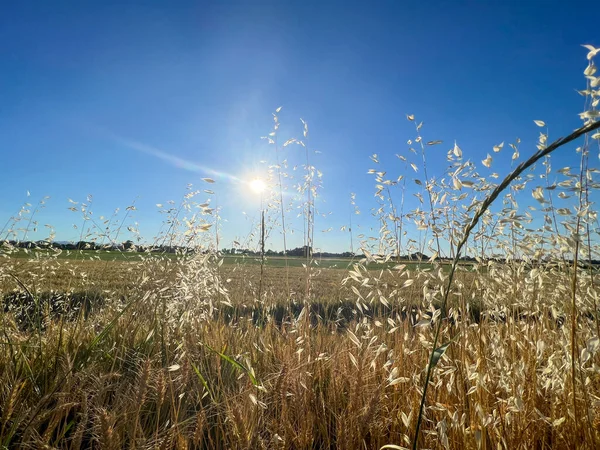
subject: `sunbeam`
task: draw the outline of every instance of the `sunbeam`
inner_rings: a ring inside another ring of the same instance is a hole
[[[213,169],[179,157],[171,154],[159,149],[143,143],[112,134],[112,137],[120,144],[137,151],[151,155],[164,161],[175,167],[197,173],[206,174],[210,175],[216,179],[223,181],[228,181],[234,183],[243,183],[243,180],[231,174]]]

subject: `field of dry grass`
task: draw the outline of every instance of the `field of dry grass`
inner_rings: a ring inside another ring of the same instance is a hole
[[[422,306],[423,293],[434,286],[431,274],[363,271],[359,287],[345,271],[324,268],[311,279],[312,302],[306,303],[304,269],[271,268],[263,274],[263,300],[258,302],[259,267],[255,266],[220,267],[206,260],[199,264],[151,260],[144,263],[89,261],[11,261],[10,276],[2,278],[4,292],[25,287],[31,292],[83,292],[103,294],[103,299],[88,316],[65,317],[42,311],[40,321],[32,314],[27,327],[10,313],[2,314],[3,344],[0,367],[4,382],[0,397],[0,435],[6,448],[344,448],[379,448],[387,444],[410,447],[434,330],[426,309],[402,315],[411,305]],[[508,314],[501,320],[490,317],[458,319],[461,301],[455,301],[442,328],[442,341],[452,343],[436,365],[431,381],[421,443],[423,448],[550,448],[593,447],[600,441],[600,382],[595,322],[582,318],[577,337],[586,351],[578,360],[582,389],[574,399],[570,390],[569,329],[549,313],[532,318]],[[515,275],[511,303],[529,303],[533,294],[539,311],[550,312],[559,305],[555,291],[536,290],[527,274],[496,267],[495,280]],[[464,272],[456,279],[461,295],[482,301],[496,290],[492,282],[482,285],[475,274]],[[357,307],[352,285],[366,298],[373,291],[387,297],[388,305],[367,301]],[[269,306],[287,306],[278,321],[274,313],[257,320],[253,313]],[[325,320],[320,304],[351,311]],[[197,302],[198,286],[213,294],[214,302]],[[231,314],[231,306],[245,305],[245,313]],[[286,299],[284,286],[289,283],[292,298]],[[407,279],[416,281],[401,290]],[[547,280],[557,276],[548,269]],[[574,401],[579,415],[572,415]],[[336,326],[344,317],[344,327]]]

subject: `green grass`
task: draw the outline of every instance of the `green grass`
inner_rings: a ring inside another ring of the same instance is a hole
[[[40,249],[30,250],[25,250],[21,249],[10,254],[0,251],[0,255],[6,254],[14,258],[28,259],[29,258],[56,258],[60,260],[83,260],[96,259],[104,261],[139,261],[148,254],[144,253],[115,251],[113,250],[108,251],[98,250],[77,250],[63,251],[58,254],[51,250]],[[173,253],[151,254],[158,257],[161,256],[173,259],[179,256]]]
[[[181,258],[183,256],[173,253],[144,253],[110,250],[79,250],[63,251],[57,254],[52,251],[43,249],[27,250],[21,249],[13,253],[9,253],[10,257],[22,259],[33,258],[43,258],[54,257],[60,260],[85,260],[94,259],[102,261],[139,261],[149,255],[153,257],[165,257],[171,259]],[[362,261],[358,258],[353,259],[347,258],[318,257],[313,259],[313,265],[320,268],[345,269],[351,268],[352,264]],[[373,270],[390,269],[399,264],[406,265],[408,270],[419,268],[426,269],[434,267],[431,263],[402,260],[383,263],[368,263],[367,267]],[[287,257],[287,263],[285,258],[281,256],[271,256],[265,258],[265,265],[269,267],[292,267],[303,267],[307,260],[303,257]],[[236,264],[247,265],[260,265],[261,261],[259,256],[231,255],[223,255],[223,265],[232,265]],[[444,269],[450,267],[444,263]],[[468,262],[463,265],[470,265]],[[4,254],[0,250],[0,255]]]
[[[324,258],[320,259],[316,258],[313,264],[317,263],[319,267],[345,269],[349,268],[353,263],[358,261],[357,259],[353,260],[346,258]],[[224,264],[245,264],[260,265],[261,260],[259,256],[227,255],[224,258]],[[286,267],[286,258],[279,256],[265,257],[265,265],[272,267]],[[306,263],[306,259],[302,257],[287,257],[287,267],[303,267]]]

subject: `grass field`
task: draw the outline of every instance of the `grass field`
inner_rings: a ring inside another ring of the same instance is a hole
[[[51,258],[61,260],[88,260],[111,261],[140,261],[149,255],[144,253],[111,250],[107,251],[81,250],[64,251],[58,252],[36,249],[27,251],[23,250],[11,252],[9,256],[13,258],[31,259],[40,258]],[[353,258],[316,257],[311,260],[311,264],[323,268],[349,269],[354,263],[360,262],[363,258]],[[412,260],[401,259],[397,261],[393,260],[385,263],[365,262],[366,266],[372,270],[391,268],[399,264],[405,265],[409,268],[418,267],[422,269],[433,268],[432,264],[425,260],[420,262]],[[265,256],[265,265],[271,267],[302,267],[307,264],[306,258],[301,257]],[[222,255],[223,265],[261,265],[261,256],[232,255]],[[187,257],[174,253],[150,253],[152,257],[174,259]],[[464,263],[464,266],[468,266],[472,263]]]
[[[334,268],[311,268],[307,294],[307,271],[301,267],[265,266],[261,282],[260,266],[253,264],[222,264],[202,256],[190,261],[152,257],[139,261],[4,258],[3,268],[2,291],[31,292],[16,300],[27,314],[5,313],[2,317],[4,351],[0,366],[7,382],[1,396],[3,446],[14,447],[46,445],[65,448],[152,446],[167,448],[375,448],[391,443],[409,446],[419,404],[419,390],[434,329],[422,299],[434,279],[431,270],[376,271],[354,267],[354,273]],[[524,442],[543,442],[554,448],[570,447],[572,432],[564,434],[571,399],[553,384],[568,378],[569,368],[557,364],[568,343],[567,329],[553,315],[528,317],[508,314],[501,321],[478,316],[444,325],[443,339],[455,341],[439,362],[431,383],[439,387],[429,399],[425,442],[446,441],[451,447],[474,448],[505,441],[507,448],[521,448]],[[527,277],[499,265],[485,284],[478,274],[463,269],[457,275],[457,285],[469,306],[453,300],[450,315],[475,307],[478,294],[487,306],[503,277],[510,277],[516,288],[505,293],[522,306],[532,292]],[[600,376],[593,370],[595,357],[582,365],[587,389],[591,417],[600,414],[594,395],[600,391]],[[540,312],[559,304],[550,280],[562,274],[548,271],[546,287],[535,294]],[[581,323],[580,340],[593,343],[594,328]],[[72,297],[44,296],[42,292],[73,292]],[[69,302],[69,309],[53,308],[60,301]],[[446,430],[428,423],[447,423]],[[485,367],[485,378],[473,377]],[[74,307],[83,313],[66,315]]]

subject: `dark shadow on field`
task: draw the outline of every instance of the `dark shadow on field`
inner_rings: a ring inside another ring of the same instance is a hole
[[[431,310],[422,309],[417,306],[396,305],[386,306],[380,303],[369,306],[369,310],[359,309],[355,303],[349,300],[320,302],[315,300],[307,305],[311,327],[319,325],[329,327],[340,332],[345,330],[352,324],[365,318],[384,322],[388,318],[394,319],[396,323],[405,322],[412,326],[416,326],[419,321],[431,319],[432,314]],[[290,303],[286,305],[278,304],[271,306],[260,305],[246,306],[227,306],[216,312],[213,318],[222,320],[228,324],[234,324],[239,321],[250,320],[255,326],[262,327],[271,322],[279,328],[297,322],[305,307],[302,303]],[[490,323],[525,322],[532,323],[547,320],[551,321],[559,328],[565,324],[565,316],[553,317],[550,312],[529,313],[516,307],[504,312],[482,310],[478,305],[470,305],[468,319],[470,323],[492,322]],[[594,321],[597,316],[591,310],[580,314],[580,320]],[[451,317],[443,313],[442,318],[453,324],[460,321],[460,315]]]
[[[413,305],[409,306],[397,304],[387,306],[380,303],[369,305],[368,309],[360,308],[351,300],[314,300],[305,307],[304,303],[291,301],[287,303],[279,302],[270,306],[262,304],[222,306],[214,311],[212,316],[213,320],[221,320],[226,324],[233,325],[243,322],[259,327],[263,327],[270,323],[281,329],[298,321],[307,319],[312,327],[325,326],[333,331],[344,332],[351,324],[366,319],[386,322],[388,318],[414,326],[422,320],[431,319],[432,311]],[[90,315],[101,310],[106,303],[107,298],[100,292],[75,292],[71,293],[45,292],[37,296],[19,292],[11,292],[2,296],[2,306],[4,313],[12,314],[16,324],[22,331],[44,330],[49,320],[73,321],[79,319],[87,320]],[[510,321],[525,322],[552,321],[559,329],[565,322],[565,316],[554,317],[548,312],[529,313],[516,307],[502,311],[484,311],[478,304],[474,303],[469,306],[469,323],[489,322],[494,323],[505,323]],[[592,310],[579,313],[579,320],[595,321],[597,315]],[[444,313],[441,318],[452,323],[460,321],[460,314],[448,318]],[[121,301],[126,304],[124,296]]]
[[[92,312],[100,310],[105,303],[105,298],[101,293],[93,292],[81,292],[67,293],[45,292],[37,296],[30,295],[30,293],[12,292],[4,295],[2,299],[2,305],[4,313],[12,313],[17,325],[21,330],[44,329],[48,320],[59,320],[74,321],[81,317],[86,320]]]

